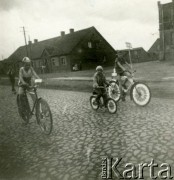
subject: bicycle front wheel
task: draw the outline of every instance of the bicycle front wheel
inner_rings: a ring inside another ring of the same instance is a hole
[[[96,100],[96,96],[91,96],[90,99],[90,104],[93,110],[98,110],[99,106],[98,102]]]
[[[53,126],[52,114],[49,106],[47,102],[43,99],[39,99],[36,106],[36,114],[37,122],[43,132],[48,135],[51,134]]]
[[[18,93],[17,98],[17,100],[18,112],[20,116],[27,125],[29,123],[30,115],[30,108],[27,96],[26,94],[24,95],[19,95]]]
[[[135,104],[139,106],[143,106],[142,107],[147,105],[150,102],[151,98],[151,93],[149,88],[146,84],[142,83],[137,83],[132,87],[131,96],[132,94],[132,98]]]
[[[107,101],[107,108],[110,113],[113,114],[117,112],[117,104],[115,100],[111,98],[110,97]]]

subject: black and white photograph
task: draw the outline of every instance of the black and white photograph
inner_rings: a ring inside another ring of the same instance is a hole
[[[142,179],[146,180],[157,179],[173,179],[174,175],[174,0],[0,0],[0,131],[0,180],[99,180]]]

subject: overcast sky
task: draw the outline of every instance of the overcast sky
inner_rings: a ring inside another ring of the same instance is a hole
[[[157,0],[0,0],[0,59],[6,58],[14,52],[19,46],[24,45],[24,38],[21,27],[25,25],[26,31],[27,42],[30,35],[30,40],[37,39],[40,41],[46,39],[58,36],[62,30],[68,33],[70,28],[78,30],[94,26],[115,49],[121,49],[126,48],[125,42],[131,42],[133,47],[138,47],[143,46],[147,51],[158,37],[158,11]],[[171,2],[171,0],[161,0],[161,3]]]

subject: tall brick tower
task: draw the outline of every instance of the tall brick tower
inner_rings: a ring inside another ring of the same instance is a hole
[[[159,18],[159,25],[160,43],[160,60],[174,60],[174,0],[172,0],[172,2],[164,4],[161,4],[159,0],[158,2]]]

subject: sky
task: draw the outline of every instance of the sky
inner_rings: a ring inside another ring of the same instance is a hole
[[[40,41],[55,37],[60,36],[60,31],[65,31],[65,33],[69,33],[69,28],[74,28],[75,31],[94,26],[111,45],[116,49],[125,49],[126,47],[125,42],[130,42],[133,47],[142,47],[146,50],[148,50],[159,36],[158,25],[158,8],[157,4],[158,0],[0,0],[0,25],[1,23],[0,32],[0,60],[7,58],[19,47],[25,44],[23,31],[21,27],[25,27],[27,41],[37,39]],[[162,4],[170,2],[173,0],[161,0]]]

